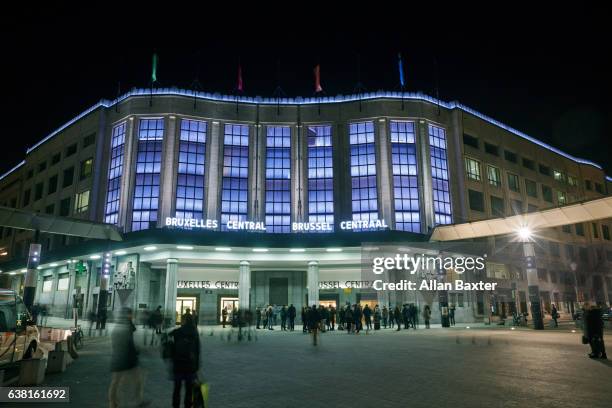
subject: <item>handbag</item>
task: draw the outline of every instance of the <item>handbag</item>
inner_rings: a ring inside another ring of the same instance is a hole
[[[199,376],[194,383],[192,391],[192,400],[194,408],[204,408],[208,407],[209,385],[206,381],[200,378],[203,378]]]

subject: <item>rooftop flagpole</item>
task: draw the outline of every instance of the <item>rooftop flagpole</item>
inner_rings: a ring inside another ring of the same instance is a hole
[[[401,53],[398,53],[398,62],[399,76],[401,95],[401,107],[402,111],[404,110],[405,84],[405,80],[403,62],[402,58]]]
[[[151,83],[150,90],[150,97],[149,106],[151,107],[153,103],[153,87],[157,82],[157,74],[158,58],[157,53],[153,52],[152,63]]]

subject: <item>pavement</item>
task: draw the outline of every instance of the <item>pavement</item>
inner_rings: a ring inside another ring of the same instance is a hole
[[[570,326],[552,330],[536,331],[526,328],[511,329],[503,326],[462,325],[454,327],[396,331],[389,329],[356,335],[336,331],[324,333],[318,346],[312,346],[310,338],[299,330],[292,332],[257,330],[254,340],[238,342],[235,330],[200,326],[202,346],[203,376],[210,385],[209,407],[289,407],[391,407],[610,407],[612,403],[612,388],[609,380],[612,373],[612,363],[607,360],[592,360],[586,357],[589,348],[581,344],[581,332]],[[47,375],[44,386],[70,386],[71,405],[81,407],[106,407],[108,386],[110,382],[110,340],[108,336],[86,338],[79,358],[63,373]],[[145,397],[152,407],[171,407],[172,385],[158,347],[145,346],[144,330],[139,327],[135,339],[140,351],[140,363],[146,373]],[[122,406],[134,406],[133,388],[125,387],[121,390]],[[64,404],[40,403],[36,407],[57,407]],[[22,408],[25,404],[3,404]]]

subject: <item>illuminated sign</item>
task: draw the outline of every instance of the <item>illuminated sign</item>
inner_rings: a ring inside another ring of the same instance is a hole
[[[340,223],[340,227],[342,230],[365,229],[383,229],[388,228],[385,219],[381,220],[363,220],[343,221]]]
[[[218,221],[216,220],[206,219],[184,218],[170,217],[166,217],[165,222],[165,226],[170,226],[182,228],[191,228],[210,229],[214,229],[218,228]]]
[[[235,281],[215,281],[214,283],[211,281],[192,281],[178,280],[177,283],[177,289],[238,289],[239,282]]]
[[[231,220],[227,222],[227,230],[239,230],[260,231],[265,231],[266,229],[264,222],[244,221],[235,221]]]
[[[345,289],[350,288],[354,288],[365,289],[373,287],[373,281],[319,281],[319,289],[337,289],[341,288]]]
[[[292,231],[303,231],[307,232],[312,231],[333,231],[331,223],[319,222],[293,222],[292,225]]]

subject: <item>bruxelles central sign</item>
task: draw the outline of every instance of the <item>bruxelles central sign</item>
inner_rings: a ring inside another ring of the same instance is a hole
[[[192,229],[203,229],[216,230],[219,226],[218,220],[212,219],[178,218],[180,217],[166,217],[165,222],[165,226]],[[343,230],[358,230],[381,229],[388,229],[386,222],[383,218],[382,220],[360,220],[340,221],[340,228]],[[333,224],[324,222],[294,222],[292,225],[292,231],[296,232],[333,231]],[[266,227],[264,222],[254,221],[239,221],[229,220],[226,226],[228,230],[259,231],[266,231]]]

